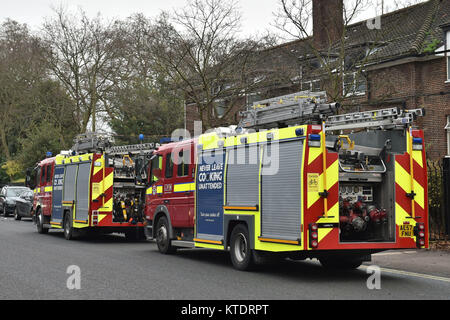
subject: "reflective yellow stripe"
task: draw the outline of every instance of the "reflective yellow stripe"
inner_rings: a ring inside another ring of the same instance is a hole
[[[174,192],[187,192],[194,191],[195,189],[195,184],[193,183],[185,183],[183,184],[175,184],[174,187]]]
[[[53,187],[51,186],[49,187],[45,187],[44,191],[45,189],[45,192],[52,192],[53,191]]]
[[[241,210],[252,211],[256,211],[259,209],[256,207],[247,207],[231,206],[224,206],[223,208],[226,210]]]
[[[299,241],[286,240],[280,239],[263,238],[259,237],[258,239],[263,242],[271,242],[278,243],[291,244],[298,245],[299,243]]]
[[[203,240],[205,239],[194,239],[194,242],[199,242],[204,243],[215,244],[222,245],[222,241],[205,240]]]

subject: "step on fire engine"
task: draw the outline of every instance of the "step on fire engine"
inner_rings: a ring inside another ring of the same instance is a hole
[[[28,172],[27,178],[28,184],[35,191],[35,196],[32,213],[39,233],[47,233],[49,229],[64,229],[65,238],[69,240],[78,234],[87,233],[124,233],[127,239],[134,240],[145,239],[144,230],[145,185],[146,173],[144,164],[148,162],[155,148],[154,144],[143,144],[115,147],[111,147],[111,140],[106,136],[95,134],[85,134],[77,136],[72,150],[62,152],[54,158],[48,153],[48,158],[40,162],[33,171]]]
[[[326,93],[301,92],[296,94],[260,101],[242,113],[242,120],[237,130],[216,130],[193,139],[164,145],[156,150],[151,160],[146,202],[146,232],[155,238],[160,252],[172,253],[181,247],[191,247],[229,250],[234,267],[241,270],[248,270],[257,262],[272,256],[289,257],[293,259],[317,258],[325,267],[356,268],[373,253],[389,249],[428,248],[427,176],[423,132],[412,127],[416,118],[424,115],[424,110],[403,110],[394,108],[337,115],[340,105],[326,103]]]

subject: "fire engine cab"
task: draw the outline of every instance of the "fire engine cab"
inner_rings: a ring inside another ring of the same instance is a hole
[[[73,239],[78,234],[89,232],[114,233],[124,233],[127,239],[144,239],[144,225],[145,189],[146,173],[144,165],[148,160],[154,149],[154,144],[142,144],[127,146],[111,147],[109,139],[95,134],[85,134],[77,137],[73,148],[69,151],[64,151],[54,157],[48,154],[48,158],[41,161],[32,172],[28,172],[27,177],[28,186],[34,189],[35,194],[32,214],[39,233],[47,233],[49,229],[64,229],[64,235],[67,240]]]
[[[326,267],[356,268],[373,253],[389,249],[428,248],[427,176],[423,132],[413,128],[413,121],[424,114],[423,109],[407,110],[396,108],[336,115],[339,105],[326,103],[326,94],[302,92],[258,102],[243,113],[239,129],[232,132],[218,129],[193,139],[160,146],[152,156],[146,196],[146,228],[149,235],[155,238],[160,252],[165,254],[174,252],[181,247],[209,248],[230,251],[232,263],[238,270],[248,270],[257,262],[269,256],[280,256],[295,259],[317,258]]]

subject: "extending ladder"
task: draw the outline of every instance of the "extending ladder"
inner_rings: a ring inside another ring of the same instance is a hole
[[[405,128],[411,125],[417,117],[426,115],[424,109],[403,110],[397,107],[368,111],[362,111],[338,115],[337,113],[340,107],[339,103],[327,103],[327,97],[325,92],[312,92],[305,91],[277,97],[256,102],[250,107],[240,113],[242,119],[239,125],[240,128],[266,129],[313,123],[318,124],[325,123],[325,131],[348,130],[364,128],[371,129],[384,129]]]

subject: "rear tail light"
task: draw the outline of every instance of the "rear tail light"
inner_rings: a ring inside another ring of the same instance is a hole
[[[92,224],[93,226],[97,226],[98,224],[98,211],[93,211],[92,214]]]
[[[318,239],[318,225],[315,223],[311,223],[309,226],[309,242],[310,248],[316,249],[316,247],[317,249],[319,244]]]
[[[424,223],[417,223],[414,229],[414,233],[416,237],[416,244],[418,248],[425,246],[425,238],[426,234],[425,231],[425,227]]]

